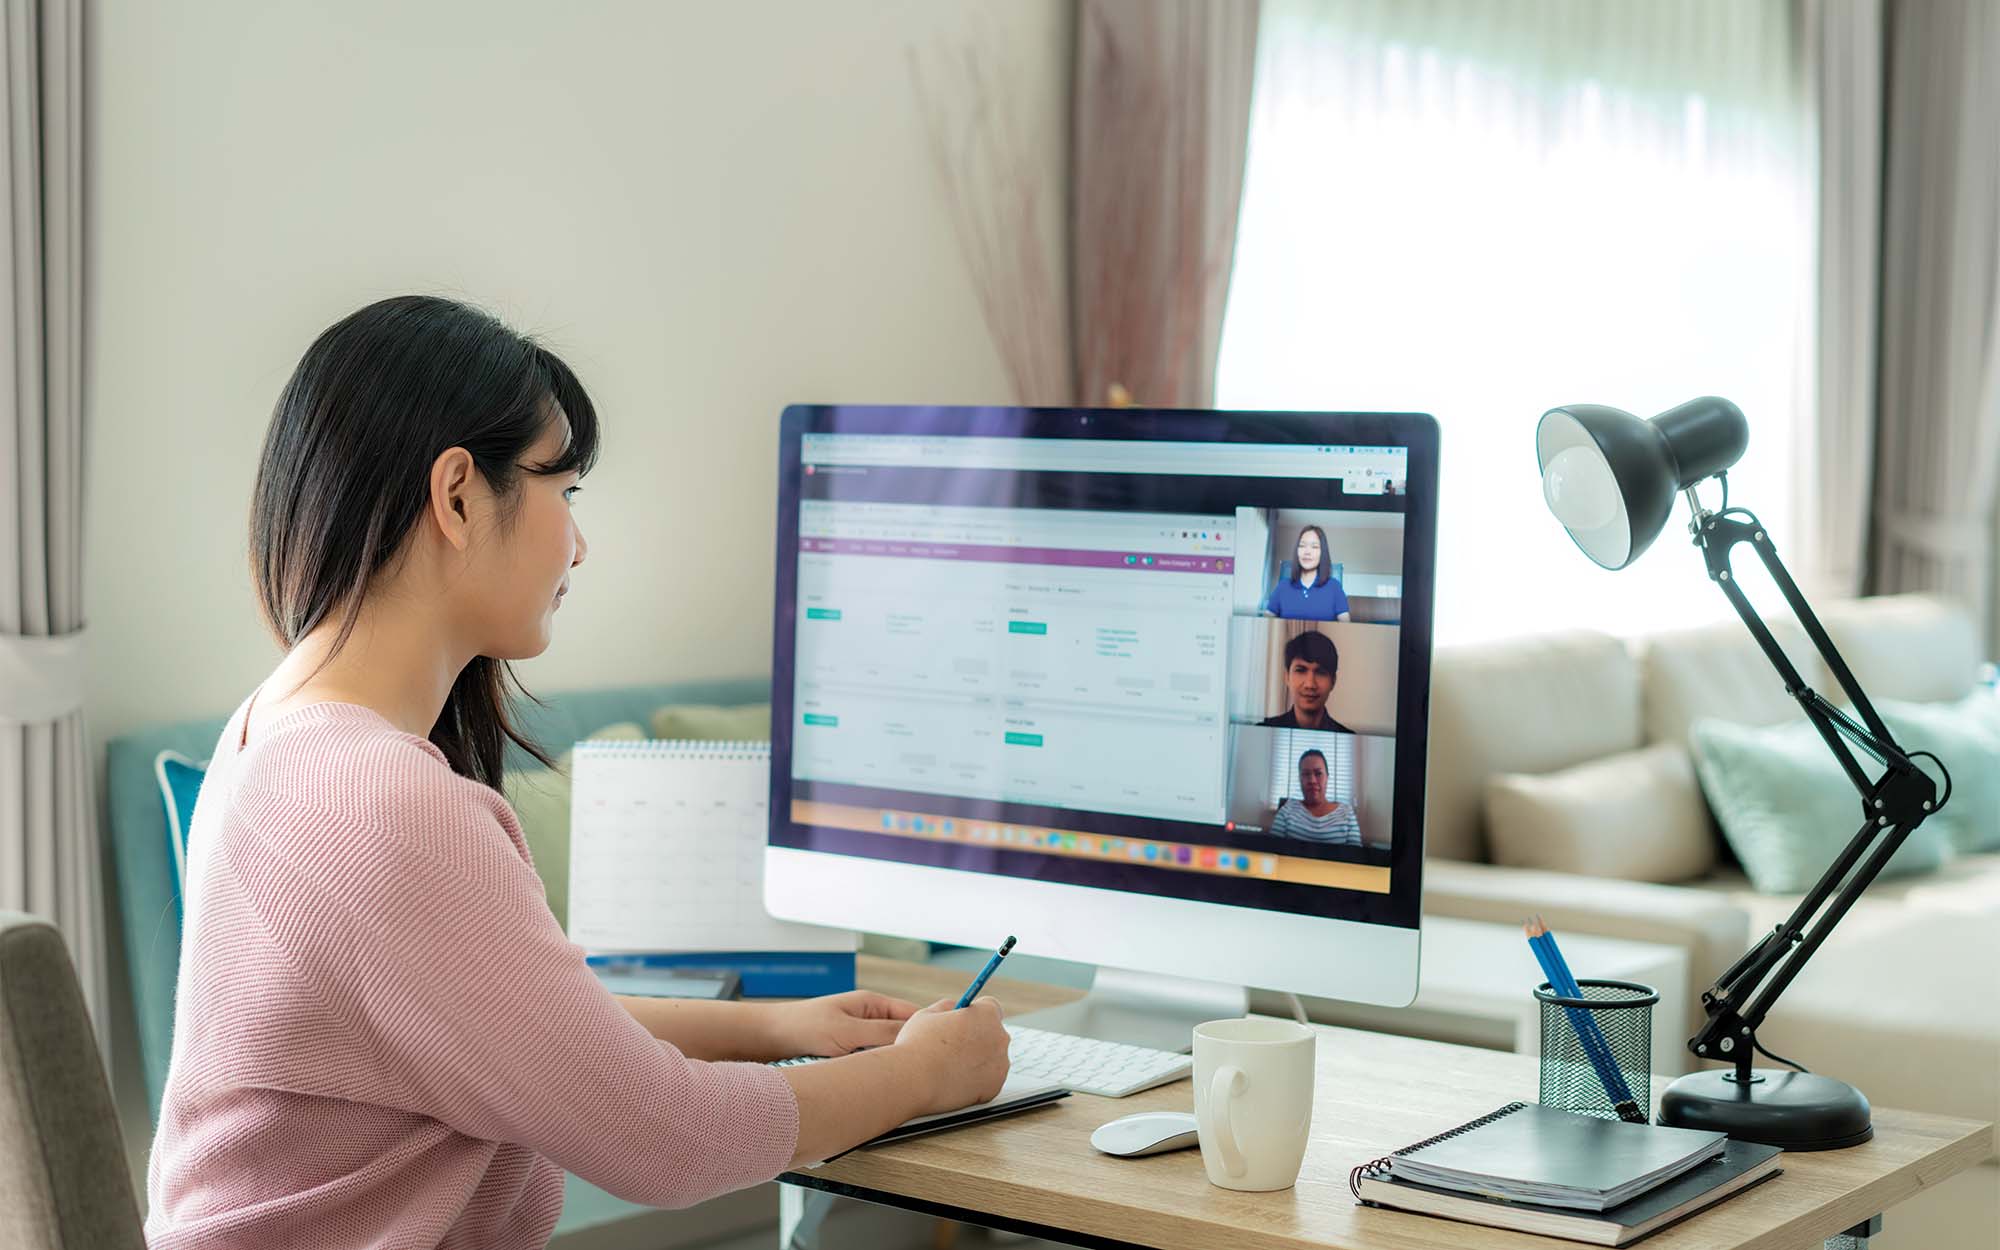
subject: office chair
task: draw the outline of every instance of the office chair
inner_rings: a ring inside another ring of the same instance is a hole
[[[142,1223],[130,1181],[115,1106],[73,968],[59,932],[44,920],[20,913],[0,910],[0,1245],[28,1250],[144,1250]]]

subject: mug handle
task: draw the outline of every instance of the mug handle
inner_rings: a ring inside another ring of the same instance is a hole
[[[1247,1166],[1234,1132],[1231,1105],[1235,1096],[1241,1094],[1247,1084],[1247,1076],[1238,1066],[1225,1064],[1218,1067],[1211,1078],[1206,1104],[1213,1125],[1215,1142],[1225,1174],[1233,1178],[1240,1178],[1246,1174]]]

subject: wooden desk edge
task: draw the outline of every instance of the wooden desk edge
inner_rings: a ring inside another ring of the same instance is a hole
[[[962,1206],[964,1174],[944,1168],[877,1156],[865,1160],[872,1175],[867,1185],[802,1169],[780,1177],[786,1182],[871,1201],[891,1200],[900,1206],[948,1218],[1095,1247],[1122,1247],[1137,1244],[1101,1230],[1129,1227],[1127,1206],[1084,1195],[1059,1195],[992,1173],[978,1178],[982,1198],[1000,1199],[1006,1211]],[[1879,1107],[1876,1118],[1899,1128],[1933,1134],[1943,1142],[1921,1159],[1869,1180],[1834,1200],[1735,1244],[1742,1250],[1790,1250],[1839,1233],[1893,1208],[1922,1190],[2000,1156],[2000,1130],[1996,1124]],[[863,955],[856,966],[861,986],[919,1001],[929,1001],[958,992],[967,976],[959,971]],[[1075,1000],[1081,990],[997,977],[988,985],[1009,1015]],[[1474,1225],[1454,1225],[1466,1250],[1485,1244],[1484,1233],[1507,1239],[1519,1236]],[[1046,1211],[1060,1203],[1065,1215],[1085,1217],[1075,1222],[1051,1223],[1012,1213]],[[1179,1216],[1187,1228],[1224,1229]],[[1661,1233],[1663,1249],[1678,1242],[1671,1230]],[[1384,1245],[1417,1245],[1392,1234]]]

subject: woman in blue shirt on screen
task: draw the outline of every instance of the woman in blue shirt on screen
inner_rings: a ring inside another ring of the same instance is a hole
[[[1291,578],[1280,578],[1267,599],[1265,611],[1280,618],[1331,621],[1347,621],[1351,619],[1349,603],[1341,583],[1330,575],[1326,553],[1327,543],[1325,533],[1318,525],[1302,528],[1296,543]]]

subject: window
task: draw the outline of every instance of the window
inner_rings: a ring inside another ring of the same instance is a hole
[[[1274,731],[1270,793],[1276,798],[1302,802],[1303,796],[1298,777],[1298,759],[1309,749],[1318,749],[1329,759],[1327,799],[1352,805],[1355,801],[1355,755],[1353,735],[1281,729]]]
[[[1793,523],[1789,458],[1810,392],[1814,235],[1811,129],[1790,7],[1781,0],[1659,0],[1639,5],[1525,0],[1265,0],[1240,228],[1218,372],[1218,402],[1225,407],[1431,411],[1443,429],[1436,635],[1440,644],[1578,625],[1627,633],[1715,618],[1729,611],[1685,541],[1684,510],[1671,520],[1650,555],[1613,577],[1579,554],[1542,503],[1531,442],[1541,412],[1566,402],[1603,402],[1647,416],[1702,393],[1733,398],[1751,419],[1751,449],[1731,475],[1733,501],[1753,508],[1786,546]]]

